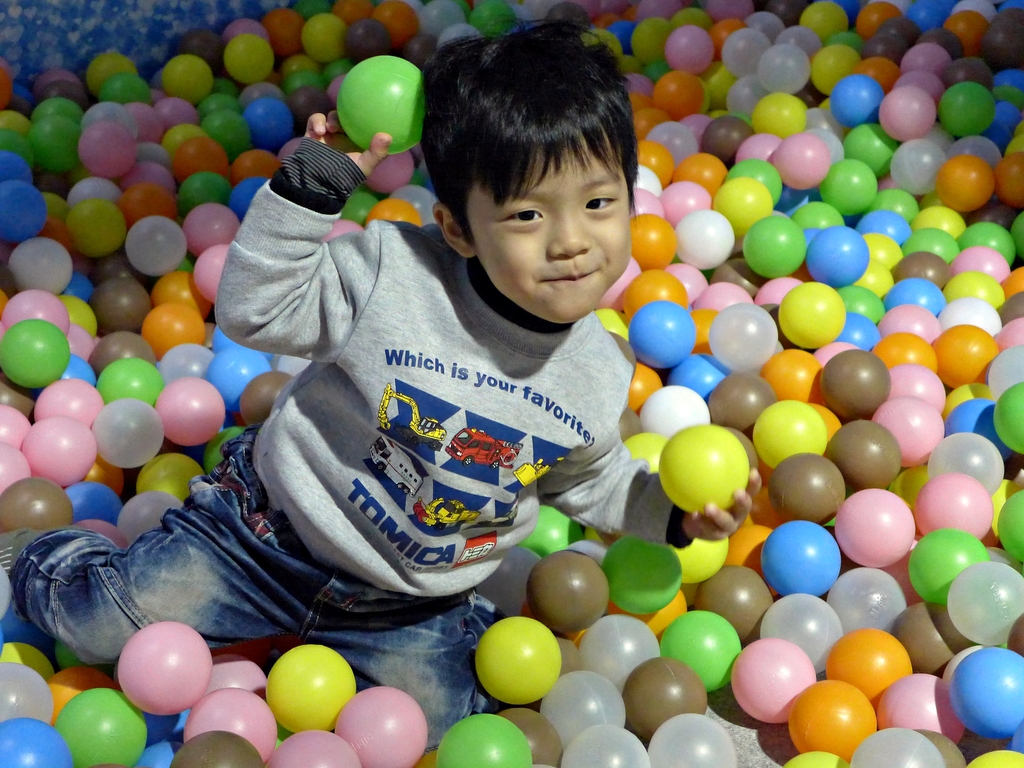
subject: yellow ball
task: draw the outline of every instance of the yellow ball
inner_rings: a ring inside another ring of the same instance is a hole
[[[321,64],[306,54],[296,54],[285,59],[280,65],[279,72],[283,80],[291,75],[301,71],[307,71],[319,74],[323,68]]]
[[[727,97],[729,90],[738,79],[727,70],[721,62],[713,62],[700,76],[704,84],[705,97],[708,109],[717,111],[727,109]]]
[[[617,334],[628,341],[628,327],[622,315],[614,309],[608,308],[600,308],[594,311],[603,326],[607,331]]]
[[[828,0],[821,2],[815,2],[805,8],[799,17],[799,24],[812,30],[824,42],[833,35],[849,30],[849,22],[845,10],[839,5]]]
[[[845,324],[846,314],[845,306],[842,298],[835,289],[822,283],[808,282],[795,287],[786,294],[779,307],[779,323],[782,331],[796,346],[808,349],[817,349],[835,340],[841,333]]]
[[[787,457],[800,453],[812,453],[822,456],[828,443],[827,427],[824,420],[815,408],[804,402],[793,400],[782,400],[767,407],[756,419],[753,432],[753,443],[760,459],[772,469]]]
[[[814,56],[811,62],[811,80],[814,86],[825,95],[830,94],[838,81],[850,74],[861,60],[860,54],[854,49],[846,45],[840,44],[824,46]]]
[[[880,233],[868,233],[863,235],[865,241],[868,247],[870,257],[878,262],[889,271],[904,257],[901,248],[892,238]]]
[[[784,768],[850,768],[850,764],[841,758],[833,754],[825,752],[815,751],[805,753],[793,758],[785,764]]]
[[[162,491],[170,494],[183,501],[189,494],[188,484],[192,478],[203,473],[203,468],[191,458],[179,453],[168,453],[158,455],[145,464],[140,471],[136,485],[138,493],[149,491]]]
[[[605,29],[597,28],[593,28],[588,34],[587,42],[604,43],[610,49],[617,59],[621,59],[623,52],[621,41],[612,33]]]
[[[11,110],[0,111],[0,129],[4,129],[11,130],[26,137],[31,127],[31,121],[21,113]]]
[[[992,528],[995,535],[999,536],[999,530],[998,526],[1001,510],[1007,499],[1021,490],[1021,487],[1012,481],[1004,479],[1000,484],[996,491],[992,496],[994,512]]]
[[[897,495],[913,510],[915,506],[918,494],[923,486],[929,479],[927,465],[920,465],[902,471],[892,483],[889,490]]]
[[[853,284],[868,289],[882,299],[894,285],[895,281],[891,271],[884,263],[874,258],[870,258],[868,267],[864,274]]]
[[[269,42],[256,35],[246,33],[238,35],[228,42],[224,51],[224,64],[229,74],[236,80],[247,85],[262,81],[273,71],[274,61],[274,53]]]
[[[44,192],[43,195],[47,208],[47,215],[58,219],[64,222],[70,210],[70,207],[65,199],[55,193],[49,192]]]
[[[750,469],[747,453],[741,442],[728,429],[715,425],[700,425],[681,430],[670,439],[662,451],[660,462],[660,475],[662,487],[674,504],[686,511],[702,511],[709,502],[723,509],[733,506],[733,493],[747,486]]]
[[[989,274],[977,271],[970,271],[957,274],[949,280],[942,290],[947,302],[966,297],[980,298],[988,303],[998,310],[1002,306],[1006,299],[1004,290],[999,282]]]
[[[181,144],[192,138],[199,137],[207,137],[206,133],[200,126],[186,123],[174,126],[167,130],[161,140],[161,144],[171,157],[173,158]]]
[[[755,222],[770,215],[774,204],[771,193],[763,183],[750,177],[737,177],[724,182],[714,196],[713,209],[723,215],[732,226],[737,239],[743,236]]]
[[[729,543],[728,539],[713,541],[702,539],[696,539],[687,547],[675,550],[681,566],[683,583],[694,584],[703,582],[715,575],[725,564],[729,550]]]
[[[1024,151],[1024,133],[1021,133],[1021,127],[1024,123],[1018,125],[1017,132],[1014,138],[1009,143],[1005,152],[1005,156]]]
[[[348,662],[334,650],[322,645],[301,645],[286,652],[276,661],[267,678],[266,700],[279,724],[293,733],[308,730],[333,730],[342,707],[356,694],[356,684],[354,674]]]
[[[164,91],[170,96],[181,98],[193,104],[197,104],[213,91],[214,75],[208,63],[199,56],[191,54],[182,54],[172,58],[165,64],[161,78],[161,84]]]
[[[126,221],[123,214],[116,204],[106,199],[93,198],[84,200],[72,207],[67,216],[66,222],[76,247],[84,255],[95,259],[112,253],[124,244],[127,233]]]
[[[43,653],[33,646],[25,643],[17,642],[8,642],[3,644],[2,651],[0,651],[0,663],[17,663],[27,666],[35,671],[46,681],[53,676],[55,671],[51,663]]]
[[[633,459],[643,459],[647,461],[650,467],[650,472],[659,472],[661,454],[668,441],[667,437],[658,433],[642,432],[625,439],[624,444],[629,451]]]
[[[786,93],[771,93],[761,98],[754,108],[751,118],[753,127],[755,132],[773,134],[782,138],[801,132],[806,128],[807,112],[807,105],[797,97]]]
[[[496,622],[481,637],[476,651],[475,664],[478,677],[485,690],[500,701],[515,705],[526,704],[540,699],[549,692],[557,680],[561,670],[561,652],[557,641],[550,629],[534,619],[523,617],[511,617]]]
[[[109,77],[121,73],[138,74],[136,66],[128,57],[116,52],[108,52],[97,55],[89,64],[86,73],[86,84],[88,89],[94,96],[98,96],[103,85]]]
[[[956,239],[962,235],[967,226],[963,218],[958,212],[941,205],[936,205],[929,207],[923,207],[910,223],[912,231],[928,228],[942,229]]]
[[[90,335],[95,337],[97,332],[97,320],[94,312],[88,303],[76,296],[70,295],[60,295],[58,297],[65,306],[69,313],[70,321],[84,328]]]
[[[302,28],[301,37],[303,48],[307,55],[315,61],[325,63],[334,61],[344,56],[344,40],[347,29],[345,22],[339,17],[331,13],[321,13],[310,17]]]
[[[967,768],[1024,768],[1024,755],[1018,752],[1007,750],[999,750],[997,751],[989,752],[978,757],[969,764]]]
[[[669,20],[657,17],[650,17],[638,22],[631,35],[631,43],[634,56],[644,65],[650,64],[664,58],[664,48],[668,37],[674,29]]]
[[[620,61],[620,69],[623,74],[627,74],[632,73],[639,74],[643,72],[644,65],[635,56],[624,54]]]
[[[714,25],[714,21],[707,12],[702,9],[695,7],[689,7],[677,12],[671,17],[670,22],[673,29],[687,25],[699,26],[703,29],[708,30]]]
[[[979,383],[972,383],[959,386],[950,391],[946,398],[942,414],[944,420],[946,419],[955,407],[968,400],[979,398],[996,400],[987,384]]]

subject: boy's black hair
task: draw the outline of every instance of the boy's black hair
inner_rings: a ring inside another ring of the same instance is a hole
[[[570,22],[546,22],[528,29],[519,29],[497,39],[465,38],[443,45],[426,64],[423,71],[426,102],[422,147],[428,172],[440,202],[448,207],[464,232],[471,238],[466,211],[468,193],[475,182],[493,193],[496,205],[523,195],[550,170],[559,171],[566,162],[595,159],[611,169],[621,169],[627,182],[631,209],[637,169],[637,146],[630,102],[614,53],[582,26]]]

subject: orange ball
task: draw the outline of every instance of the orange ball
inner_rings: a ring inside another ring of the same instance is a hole
[[[717,310],[706,308],[691,311],[691,318],[694,322],[696,330],[696,339],[694,348],[692,354],[711,354],[709,342],[709,336],[711,324],[718,313]]]
[[[628,394],[628,405],[631,410],[638,413],[645,402],[654,392],[662,388],[663,384],[657,372],[653,369],[643,364],[638,362],[634,371]]]
[[[109,464],[98,455],[96,461],[85,477],[84,481],[101,483],[112,489],[117,495],[121,495],[124,489],[124,477],[122,469]]]
[[[964,324],[952,327],[943,332],[933,343],[937,359],[937,374],[946,386],[953,388],[972,383],[984,383],[988,365],[1000,351],[996,340],[984,330],[976,326]]]
[[[86,666],[72,666],[59,671],[47,680],[47,684],[53,697],[53,712],[51,724],[55,722],[60,712],[73,697],[86,690],[101,688],[118,690],[118,686],[111,677],[97,669]]]
[[[653,108],[653,99],[650,97],[635,91],[629,94],[631,109],[634,114],[642,109]]]
[[[654,301],[672,301],[684,307],[688,307],[688,297],[685,286],[673,275],[660,269],[650,269],[642,272],[630,282],[623,294],[623,309],[628,320],[643,306]]]
[[[762,478],[762,490],[754,497],[749,518],[753,524],[773,529],[787,521],[774,508],[771,504],[768,486],[772,470],[762,462],[759,462],[758,470]]]
[[[969,212],[979,209],[988,202],[995,190],[995,173],[986,161],[976,156],[964,154],[949,158],[940,168],[936,180],[936,192],[944,205],[959,212]]]
[[[867,4],[861,9],[856,18],[855,30],[860,37],[866,40],[874,35],[883,22],[891,18],[900,17],[902,13],[898,7],[885,1]]]
[[[655,107],[664,110],[674,120],[679,120],[702,111],[704,103],[704,83],[697,75],[683,71],[670,71],[660,77],[654,87],[653,98]]]
[[[790,736],[796,749],[801,753],[819,751],[831,753],[849,762],[858,746],[868,737],[877,731],[877,721],[874,709],[866,696],[854,686],[838,680],[825,680],[814,683],[798,696],[790,713],[788,723]]]
[[[900,364],[914,364],[923,365],[933,372],[937,372],[937,358],[934,348],[922,338],[912,333],[893,333],[881,339],[872,350],[890,369]]]
[[[769,383],[779,400],[797,400],[802,402],[823,401],[820,384],[822,366],[813,354],[804,350],[794,349],[785,349],[769,358],[760,371],[760,376]]]
[[[124,216],[129,230],[139,219],[149,216],[157,215],[177,220],[178,213],[176,201],[174,195],[161,185],[151,182],[142,182],[130,186],[121,196],[117,204]]]
[[[592,23],[595,28],[605,29],[613,23],[622,19],[621,17],[613,13],[602,13],[593,19]]]
[[[675,161],[670,151],[663,145],[657,142],[641,139],[638,143],[638,163],[652,170],[658,177],[663,188],[671,183],[672,176],[675,166]]]
[[[337,0],[332,9],[332,13],[342,19],[348,26],[361,19],[369,18],[373,15],[374,5],[370,0]]]
[[[728,18],[715,23],[708,31],[714,46],[714,56],[715,60],[720,60],[723,46],[728,36],[739,29],[746,27],[744,22],[735,18]]]
[[[197,136],[187,140],[181,144],[175,153],[172,164],[174,175],[178,182],[182,182],[190,176],[198,172],[211,171],[228,179],[230,172],[230,164],[226,151],[218,142],[211,138],[204,136]]]
[[[418,33],[419,21],[417,15],[410,5],[400,0],[386,0],[373,10],[371,17],[381,22],[387,29],[391,38],[392,48],[399,49]]]
[[[42,229],[37,236],[51,239],[57,241],[67,249],[71,254],[78,253],[70,230],[65,222],[52,216],[48,216]]]
[[[195,308],[182,304],[171,302],[154,307],[146,316],[142,324],[141,335],[151,346],[159,361],[167,351],[180,344],[189,343],[203,345],[206,338],[206,327],[203,317]]]
[[[838,417],[830,410],[826,406],[816,402],[811,402],[808,404],[817,411],[822,417],[825,422],[827,434],[827,439],[830,440],[841,427],[842,425]]]
[[[261,23],[268,32],[270,45],[277,57],[284,58],[301,53],[303,49],[301,38],[302,29],[305,23],[304,17],[295,10],[288,8],[278,8],[270,11],[264,16]]]
[[[990,23],[981,13],[971,10],[956,12],[948,17],[942,27],[952,32],[963,43],[964,57],[978,57],[981,53],[981,41]]]
[[[652,128],[662,123],[671,121],[672,119],[668,113],[661,109],[652,106],[637,110],[633,117],[634,127],[636,135],[639,140],[645,139]]]
[[[680,161],[674,172],[672,178],[673,182],[689,181],[699,184],[705,188],[713,198],[725,180],[728,170],[723,161],[714,155],[707,153],[696,153]]]
[[[995,169],[995,193],[999,200],[1010,207],[1024,208],[1024,153],[1017,152],[1006,156],[1000,160]]]
[[[239,154],[231,165],[230,174],[230,179],[233,186],[248,178],[257,177],[271,178],[281,165],[281,161],[274,154],[265,150],[253,149]]]
[[[153,306],[170,303],[176,303],[185,305],[194,309],[204,318],[208,315],[212,305],[198,290],[192,273],[179,270],[175,270],[160,277],[154,285],[151,294],[151,298]]]
[[[863,59],[853,70],[853,74],[865,74],[878,82],[886,93],[892,90],[896,82],[902,74],[899,66],[890,59],[879,56]],[[887,2],[871,3],[871,6],[882,5],[887,5]]]
[[[416,208],[409,202],[396,198],[388,198],[380,201],[371,208],[366,219],[367,226],[372,221],[378,219],[411,223],[417,226],[422,226],[422,220]],[[401,0],[394,0],[400,3]]]
[[[864,628],[847,633],[837,641],[829,653],[826,663],[826,676],[828,680],[841,681],[854,686],[866,696],[873,706],[877,706],[878,701],[885,690],[894,682],[913,673],[911,660],[908,652],[896,637],[880,629]]]
[[[632,239],[632,255],[642,270],[653,269],[665,269],[675,256],[678,242],[675,230],[669,222],[655,214],[641,214],[630,219],[630,228]]]
[[[768,526],[754,524],[741,526],[738,530],[729,537],[729,546],[725,564],[743,566],[753,569],[759,574],[763,576],[761,565],[761,553],[764,542],[771,533],[773,529]]]
[[[1006,298],[1008,299],[1012,296],[1024,290],[1024,267],[1019,267],[1012,271],[1008,277],[1001,283]]]

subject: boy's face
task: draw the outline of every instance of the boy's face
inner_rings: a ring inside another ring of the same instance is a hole
[[[450,245],[465,258],[477,256],[493,284],[505,296],[530,313],[550,322],[565,323],[577,321],[593,311],[609,287],[623,274],[631,255],[629,198],[626,181],[620,169],[613,170],[594,160],[587,164],[569,163],[557,171],[552,170],[521,198],[496,205],[491,192],[475,184],[468,195],[466,212],[473,238],[462,232],[444,205],[435,205],[435,217]]]

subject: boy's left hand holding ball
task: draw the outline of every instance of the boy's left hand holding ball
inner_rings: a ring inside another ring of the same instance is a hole
[[[733,496],[734,502],[730,508],[723,510],[713,503],[706,504],[702,512],[687,513],[683,522],[684,533],[691,539],[720,540],[729,537],[741,527],[752,509],[753,499],[761,490],[762,481],[757,469],[751,469],[746,489],[735,491]]]
[[[337,112],[332,110],[328,115],[317,113],[310,116],[307,122],[305,137],[339,150],[346,146],[352,146],[342,134]],[[385,133],[376,133],[372,139],[369,147],[366,151],[345,153],[355,162],[366,177],[370,176],[373,171],[388,155],[388,150],[392,142],[392,137]]]

